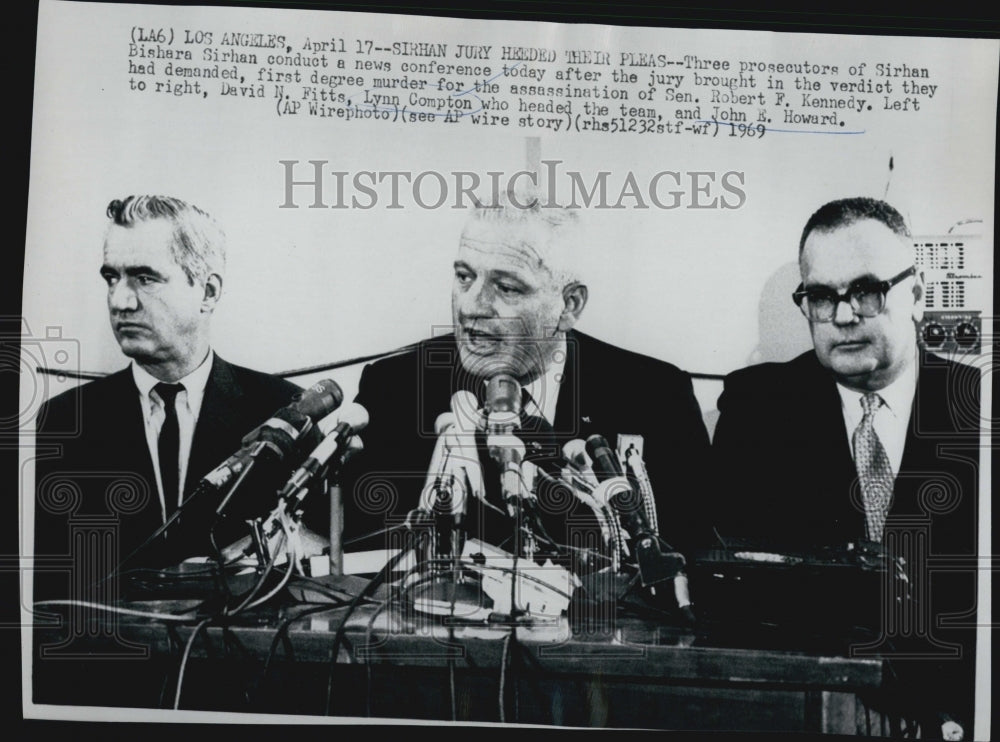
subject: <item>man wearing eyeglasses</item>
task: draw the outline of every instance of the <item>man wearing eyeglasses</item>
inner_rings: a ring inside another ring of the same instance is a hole
[[[774,550],[836,548],[894,554],[900,539],[927,539],[926,546],[904,556],[908,596],[881,614],[900,609],[921,622],[904,637],[882,626],[887,654],[912,640],[923,640],[924,659],[895,664],[902,714],[919,718],[923,736],[957,739],[972,723],[972,631],[937,624],[943,614],[974,611],[976,534],[979,370],[918,351],[915,328],[923,316],[924,280],[914,263],[910,233],[900,213],[888,204],[871,198],[851,198],[827,203],[813,214],[803,230],[798,253],[802,282],[792,297],[808,321],[814,349],[786,363],[765,363],[729,374],[718,404],[720,415],[713,442],[714,470],[718,475],[716,532],[726,544],[741,538],[769,544]],[[967,567],[949,573],[933,572],[927,567],[942,558]]]

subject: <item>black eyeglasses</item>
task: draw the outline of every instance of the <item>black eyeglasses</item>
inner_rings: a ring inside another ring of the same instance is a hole
[[[875,317],[884,310],[886,295],[891,288],[908,277],[915,275],[917,269],[912,266],[888,280],[880,281],[864,278],[853,281],[845,291],[840,292],[825,286],[804,288],[802,283],[792,295],[793,300],[810,321],[823,323],[832,321],[841,301],[847,300],[855,315],[862,317]]]

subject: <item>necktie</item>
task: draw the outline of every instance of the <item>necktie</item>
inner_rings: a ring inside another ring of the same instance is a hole
[[[176,408],[176,396],[184,389],[183,385],[175,384],[159,383],[154,388],[164,404],[165,418],[159,433],[158,444],[158,458],[164,498],[165,512],[168,519],[177,508],[179,496],[179,453],[180,449],[179,436],[179,426]]]
[[[521,411],[521,422],[522,426],[525,424],[525,420],[530,416],[536,416],[540,414],[531,394],[526,387],[522,388]]]
[[[867,393],[861,399],[863,417],[853,435],[853,442],[856,464],[865,512],[867,538],[872,541],[881,542],[887,515],[892,495],[894,479],[886,452],[874,429],[875,414],[884,402],[877,393]]]

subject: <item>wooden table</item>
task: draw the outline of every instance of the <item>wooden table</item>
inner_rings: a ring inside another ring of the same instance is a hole
[[[406,719],[501,721],[551,725],[713,730],[814,731],[848,734],[880,732],[884,721],[868,707],[883,682],[883,662],[877,658],[852,658],[830,651],[797,651],[775,634],[738,647],[724,632],[688,631],[646,619],[611,616],[593,632],[571,631],[567,620],[535,626],[463,625],[392,606],[365,604],[350,616],[336,663],[331,663],[332,640],[346,610],[329,607],[292,622],[265,675],[262,671],[278,625],[304,608],[287,604],[280,609],[258,609],[226,627],[210,624],[196,636],[184,677],[180,708],[191,709]],[[82,631],[51,625],[35,629],[34,702],[172,708],[182,650],[195,627],[123,616],[111,619],[105,614],[91,617]]]

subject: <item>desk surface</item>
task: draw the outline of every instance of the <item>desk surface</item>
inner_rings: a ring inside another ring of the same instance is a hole
[[[34,700],[41,703],[170,707],[183,652],[191,639],[182,708],[430,719],[462,719],[490,722],[515,718],[529,723],[657,728],[855,731],[855,698],[882,687],[885,669],[880,657],[850,657],[848,637],[795,634],[774,627],[704,622],[690,629],[674,625],[661,614],[627,615],[613,609],[589,617],[513,624],[483,619],[474,612],[432,616],[397,601],[384,601],[384,591],[349,614],[335,662],[331,662],[335,635],[348,609],[284,600],[204,625],[191,641],[198,621],[174,622],[96,610],[87,614],[57,609],[61,622],[35,626]],[[151,612],[184,612],[194,601],[134,601],[129,608]],[[521,702],[505,700],[512,710],[506,718],[499,713],[497,699],[525,690]],[[266,704],[258,691],[266,674]]]
[[[448,626],[448,619],[429,619],[403,611],[367,605],[357,609],[349,619],[337,662],[384,664],[406,666],[441,666],[452,660],[476,668],[499,668],[505,643],[511,635],[544,671],[600,673],[607,677],[638,677],[690,681],[770,684],[845,690],[879,687],[883,678],[883,663],[880,659],[766,647],[741,647],[713,645],[711,636],[639,619],[620,617],[591,634],[574,633],[565,618],[553,624],[510,626],[460,623]],[[285,632],[299,662],[329,662],[333,637],[347,609],[331,608],[292,621]],[[227,636],[237,639],[248,652],[265,657],[281,621],[303,609],[288,605],[279,612],[263,611],[222,626],[210,624],[201,630],[209,642],[221,645]],[[186,642],[194,628],[193,624],[171,626],[159,621],[120,617],[117,622],[117,637],[145,646],[154,654],[176,654],[178,640]],[[81,652],[107,644],[110,635],[80,636],[73,641]],[[211,650],[206,640],[193,645],[192,656],[205,657]],[[44,632],[48,640],[66,632],[50,628]]]

